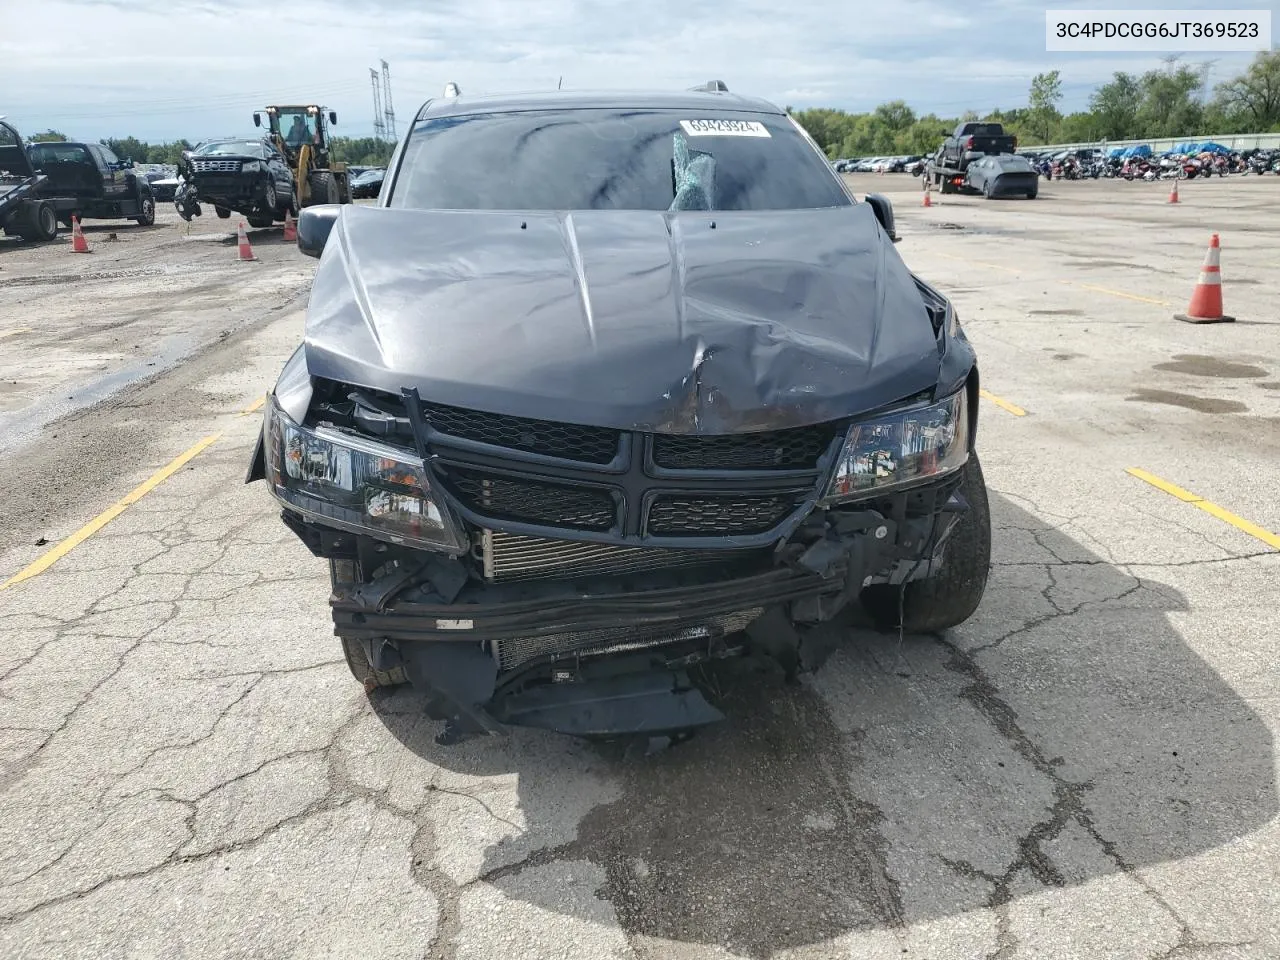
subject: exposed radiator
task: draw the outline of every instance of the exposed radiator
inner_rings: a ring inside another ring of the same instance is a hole
[[[484,530],[481,535],[480,551],[485,579],[494,582],[587,576],[606,576],[701,565],[737,559],[732,551],[634,547],[533,537]]]

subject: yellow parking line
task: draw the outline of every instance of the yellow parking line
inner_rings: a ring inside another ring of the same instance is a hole
[[[933,255],[946,259],[959,262],[1017,274],[1021,273],[1021,270],[1003,265],[987,262],[974,260],[967,258],[936,252]]]
[[[1089,284],[1064,279],[1058,282],[1079,287],[1085,289],[1139,302],[1165,306],[1172,306],[1171,302],[1159,299],[1151,298]]]
[[[172,475],[192,459],[220,438],[222,433],[218,432],[203,439],[162,468],[112,506],[48,551],[24,569],[0,585],[0,591],[34,577],[43,572],[113,520]]]
[[[985,390],[980,388],[979,395],[1005,410],[1015,416],[1021,417],[1026,415],[1026,411],[1016,405]]]
[[[0,340],[10,336],[14,336],[29,332],[30,332],[31,328],[27,327],[21,328],[13,328],[6,330],[0,330]]]
[[[1214,503],[1143,470],[1136,468],[1128,468],[1126,472],[1133,476],[1182,501],[1193,505],[1274,548],[1280,550],[1280,537],[1230,512]]]
[[[240,411],[239,416],[246,416],[255,412],[261,408],[265,401],[265,393],[247,407]]]
[[[1171,302],[1160,299],[1152,298],[1068,279],[1058,278],[1059,283],[1128,300],[1162,306],[1172,306]],[[1002,265],[941,253],[934,252],[935,256],[954,261],[1016,274],[1021,274],[1022,270]]]

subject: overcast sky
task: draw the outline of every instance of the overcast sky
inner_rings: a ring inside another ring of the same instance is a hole
[[[554,89],[562,75],[565,89],[656,87],[675,90],[709,79],[723,79],[730,88],[798,107],[831,106],[860,111],[899,97],[923,113],[1024,105],[1031,75],[1055,67],[1062,71],[1065,110],[1084,108],[1091,88],[1118,69],[1141,71],[1162,65],[1158,55],[1046,54],[1044,3],[1019,0],[890,0],[799,0],[791,9],[781,0],[354,0],[339,4],[317,0],[0,0],[0,110],[26,134],[53,127],[79,138],[134,135],[148,141],[251,133],[253,111],[269,102],[321,101],[339,112],[338,133],[364,137],[373,133],[369,68],[388,60],[400,132],[421,103],[454,79],[466,94]],[[1213,60],[1211,83],[1225,79],[1247,64],[1250,54],[1191,53],[1187,62]],[[1117,4],[1085,1],[1053,7],[1216,8],[1202,0],[1130,0]],[[1273,30],[1280,26],[1280,0],[1221,4],[1273,9]]]

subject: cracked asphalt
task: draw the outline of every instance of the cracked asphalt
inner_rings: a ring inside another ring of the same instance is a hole
[[[727,664],[705,679],[730,721],[655,756],[532,732],[442,748],[412,691],[366,693],[349,676],[327,618],[328,573],[281,524],[264,489],[241,484],[260,417],[251,411],[298,340],[310,261],[264,236],[257,264],[224,264],[234,246],[188,240],[175,225],[120,235],[116,278],[86,268],[65,246],[0,248],[0,336],[0,357],[8,494],[0,508],[0,581],[19,571],[205,436],[217,440],[44,572],[0,592],[0,957],[716,958],[1114,958],[1258,960],[1280,956],[1280,849],[1274,736],[1280,722],[1275,649],[1280,553],[1242,530],[1125,473],[1140,467],[1270,531],[1280,531],[1280,370],[1275,180],[1190,182],[1173,208],[1160,184],[1044,184],[1035,203],[951,197],[927,211],[911,178],[864,176],[854,185],[895,199],[904,258],[954,299],[980,354],[983,386],[1027,415],[984,401],[978,442],[993,501],[994,567],[985,601],[972,621],[942,636],[886,636],[855,625],[824,669],[795,686],[759,664]],[[1229,325],[1178,324],[1211,231],[1220,231]],[[143,380],[127,374],[87,406],[56,407],[83,376],[109,377],[179,330],[187,346]],[[175,278],[204,273],[200,291],[152,275],[159,264]],[[107,351],[101,337],[111,317],[124,345]]]

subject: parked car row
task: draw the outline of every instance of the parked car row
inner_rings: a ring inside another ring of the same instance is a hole
[[[832,163],[837,172],[844,173],[898,173],[905,172],[922,158],[918,155],[905,155],[846,159],[838,159]]]

